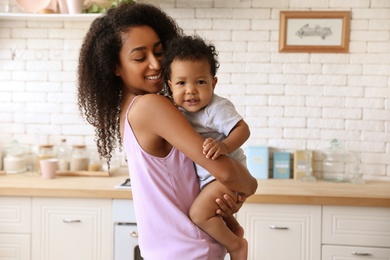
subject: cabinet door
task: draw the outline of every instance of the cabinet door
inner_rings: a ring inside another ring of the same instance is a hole
[[[111,219],[111,200],[97,199],[70,199],[48,198],[34,198],[32,205],[32,221],[33,225],[32,230],[32,260],[105,260],[112,259],[112,248],[113,241],[112,237],[113,225]]]
[[[362,247],[342,246],[338,246],[324,245],[323,247],[322,260],[362,260],[366,259],[375,260],[379,260],[390,259],[390,248],[384,248]]]
[[[0,234],[0,260],[30,260],[30,246],[31,248],[30,239],[30,234]]]
[[[0,197],[0,233],[24,233],[31,234],[31,198],[17,197]]]
[[[321,243],[320,239],[321,235],[321,206],[285,205],[276,205],[254,204],[246,203],[237,214],[237,218],[240,223],[245,229],[245,236],[248,241],[249,245],[248,259],[287,260],[285,259],[304,260],[319,260],[321,256]]]
[[[0,260],[30,260],[31,242],[31,198],[17,197],[0,197]]]

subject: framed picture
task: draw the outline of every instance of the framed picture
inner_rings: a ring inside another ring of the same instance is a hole
[[[316,52],[321,53],[332,52],[339,53],[348,52],[349,48],[350,21],[351,17],[351,11],[280,11],[279,52]]]

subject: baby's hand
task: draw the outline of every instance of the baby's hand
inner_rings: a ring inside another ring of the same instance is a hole
[[[227,152],[227,148],[225,144],[224,143],[211,138],[208,138],[204,141],[203,146],[203,152],[206,156],[206,158],[210,159],[210,158],[214,160],[218,158],[221,154],[226,154]]]

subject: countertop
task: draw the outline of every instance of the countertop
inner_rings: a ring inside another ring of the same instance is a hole
[[[270,180],[258,180],[259,185],[256,194],[248,198],[246,202],[251,203],[292,204],[326,205],[365,206],[390,207],[390,182],[382,181],[368,181],[364,184],[336,183],[322,181],[318,181],[314,183],[307,183],[292,179],[286,180],[268,179]],[[35,173],[26,173],[22,174],[0,175],[0,196],[21,196],[44,197],[87,198],[130,199],[132,199],[131,189],[117,189],[116,186],[124,182],[128,176],[127,174],[115,174],[109,177],[56,176],[56,178],[48,180],[43,180],[40,176]]]

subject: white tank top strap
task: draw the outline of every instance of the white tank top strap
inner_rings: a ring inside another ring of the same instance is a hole
[[[131,102],[127,109],[126,114],[126,118],[128,118],[128,114],[130,109],[134,102],[139,96],[138,94],[137,96],[135,96],[133,100]]]

